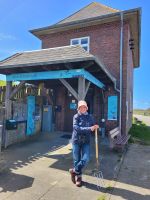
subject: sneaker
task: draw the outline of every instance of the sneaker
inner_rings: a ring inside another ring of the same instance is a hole
[[[76,184],[76,186],[81,187],[82,185],[82,177],[80,176],[81,177],[77,177]]]
[[[69,171],[71,175],[71,179],[74,184],[76,184],[76,182],[75,178],[76,174],[73,169],[69,169]]]

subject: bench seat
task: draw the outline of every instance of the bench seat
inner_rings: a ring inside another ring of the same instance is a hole
[[[128,144],[128,141],[130,137],[130,135],[121,135],[119,127],[117,127],[115,128],[110,131],[109,132],[110,147],[111,149],[120,148],[124,148],[125,145]]]

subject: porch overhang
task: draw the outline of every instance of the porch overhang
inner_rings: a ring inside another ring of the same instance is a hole
[[[116,87],[116,80],[111,74],[100,60],[96,57],[89,53],[79,46],[67,46],[63,47],[59,47],[55,48],[45,49],[34,51],[18,53],[0,62],[0,73],[6,75],[8,80],[12,80],[17,81],[18,73],[21,78],[21,74],[27,78],[25,79],[31,81],[27,77],[31,73],[37,73],[39,80],[41,80],[39,76],[42,72],[43,75],[48,73],[55,74],[60,72],[58,71],[66,70],[65,73],[69,70],[79,70],[82,72],[81,76],[83,76],[94,84],[96,84],[93,78],[93,77],[98,80],[96,82],[100,82],[107,87],[109,85]],[[16,79],[12,78],[12,79],[9,78],[14,77],[15,75]],[[101,88],[105,88],[101,84]],[[58,80],[61,77],[57,76]],[[57,81],[55,78],[55,82]],[[24,79],[19,79],[22,80]]]
[[[19,81],[34,80],[38,80],[53,79],[57,79],[74,78],[83,77],[94,84],[100,88],[105,88],[105,86],[102,82],[97,79],[92,75],[90,73],[83,69],[74,69],[72,70],[62,70],[52,71],[40,72],[20,73],[8,75],[6,76],[6,80],[9,81]]]

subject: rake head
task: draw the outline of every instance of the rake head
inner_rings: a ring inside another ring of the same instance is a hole
[[[93,175],[96,179],[97,184],[95,185],[97,185],[97,189],[100,190],[100,188],[104,187],[104,182],[103,175],[102,171],[94,170],[93,173]]]

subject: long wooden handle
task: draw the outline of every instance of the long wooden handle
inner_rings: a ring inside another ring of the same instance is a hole
[[[97,166],[99,166],[99,162],[98,155],[99,154],[98,151],[98,136],[97,129],[95,129],[95,141],[96,155],[96,160]]]

